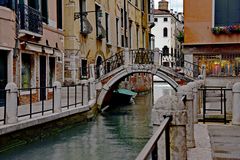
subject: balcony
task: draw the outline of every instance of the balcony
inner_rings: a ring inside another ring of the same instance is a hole
[[[42,37],[43,33],[42,15],[41,15],[40,11],[37,10],[28,6],[23,4],[19,4],[19,25],[20,33],[28,34],[34,36],[38,37]]]

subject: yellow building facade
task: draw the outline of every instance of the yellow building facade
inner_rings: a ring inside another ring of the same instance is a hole
[[[80,80],[85,77],[89,64],[93,64],[97,67],[105,60],[117,53],[126,49],[130,49],[149,48],[150,30],[152,23],[149,23],[151,13],[153,6],[153,1],[147,0],[70,0],[65,0],[64,3],[65,16],[64,20],[65,52],[65,81],[76,83]]]

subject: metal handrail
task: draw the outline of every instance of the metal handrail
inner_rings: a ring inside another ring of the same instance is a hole
[[[169,160],[170,160],[170,146],[169,129],[170,123],[172,120],[172,116],[165,116],[165,118],[163,122],[162,122],[160,126],[151,138],[144,147],[135,160],[146,160],[152,153],[152,160],[157,160],[158,158],[157,143],[158,141],[161,137],[164,131],[165,131],[166,137],[166,159]]]

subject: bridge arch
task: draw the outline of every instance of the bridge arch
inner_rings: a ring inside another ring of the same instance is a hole
[[[174,90],[177,91],[178,83],[173,79],[169,76],[163,72],[159,70],[139,70],[123,69],[112,77],[103,85],[99,95],[97,99],[97,104],[99,105],[100,109],[102,105],[106,96],[110,90],[114,85],[115,84],[121,80],[132,74],[137,73],[146,73],[154,75],[159,77],[166,81],[169,85],[171,85]]]

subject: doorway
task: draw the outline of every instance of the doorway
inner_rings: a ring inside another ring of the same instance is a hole
[[[8,61],[7,57],[8,57],[7,51],[0,51],[0,56],[1,54],[0,59],[0,90],[4,90],[7,84],[7,59]],[[5,103],[6,96],[4,91],[0,91],[0,107],[6,104]]]
[[[100,74],[101,70],[100,65],[102,65],[102,61],[103,63],[102,58],[103,57],[98,56],[97,58],[96,67],[96,75],[97,77],[95,78],[99,78],[100,76]]]
[[[40,56],[40,100],[46,100],[46,56]]]

